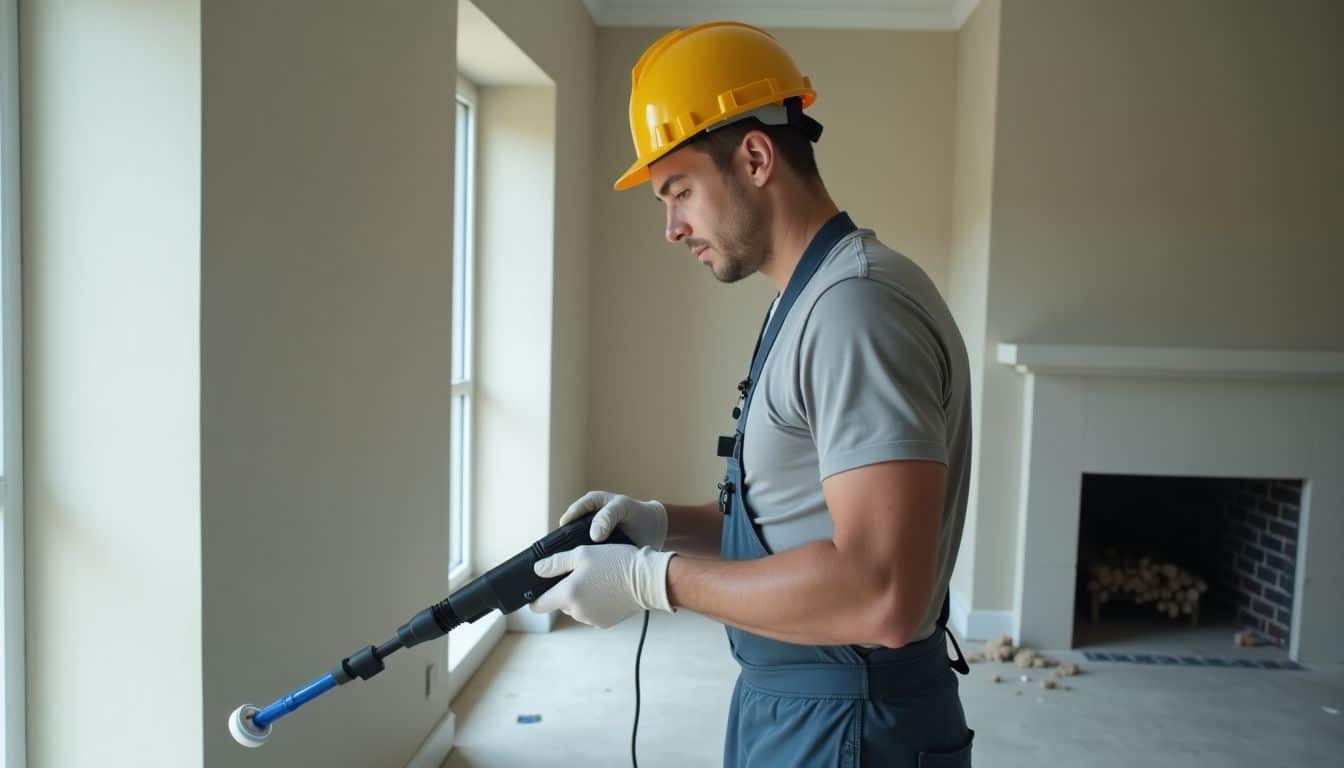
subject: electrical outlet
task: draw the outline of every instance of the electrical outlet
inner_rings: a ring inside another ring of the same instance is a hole
[[[435,663],[430,663],[425,667],[424,686],[424,694],[426,699],[431,698],[433,690],[433,684],[435,667]]]

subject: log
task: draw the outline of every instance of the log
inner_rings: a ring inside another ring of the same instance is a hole
[[[1107,560],[1088,565],[1089,580],[1086,586],[1090,597],[1091,619],[1099,622],[1101,606],[1114,600],[1125,600],[1138,605],[1152,604],[1155,611],[1170,618],[1189,614],[1196,623],[1199,610],[1199,601],[1208,588],[1207,582],[1173,562],[1154,560],[1150,555],[1136,558],[1116,554],[1111,550],[1107,550]]]

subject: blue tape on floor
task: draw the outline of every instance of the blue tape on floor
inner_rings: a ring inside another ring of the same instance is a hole
[[[1089,661],[1145,664],[1149,665],[1190,666],[1300,671],[1306,669],[1296,662],[1290,661],[1246,659],[1227,659],[1169,655],[1148,653],[1131,653],[1084,651],[1082,656]]]

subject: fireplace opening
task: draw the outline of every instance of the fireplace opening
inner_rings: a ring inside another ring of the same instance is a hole
[[[1082,484],[1075,605],[1075,646],[1173,644],[1231,646],[1234,642],[1286,648],[1290,639],[1298,543],[1298,523],[1302,485],[1300,480],[1211,478],[1084,474]]]

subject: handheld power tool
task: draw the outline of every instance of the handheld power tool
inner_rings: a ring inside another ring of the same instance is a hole
[[[506,561],[454,591],[445,599],[419,612],[397,629],[396,636],[380,645],[365,647],[340,662],[328,673],[282,697],[263,709],[247,703],[233,711],[229,718],[229,730],[238,743],[250,747],[261,747],[271,735],[273,723],[330,690],[356,678],[367,680],[383,671],[385,658],[396,651],[441,637],[459,625],[476,621],[494,610],[509,614],[534,601],[565,577],[538,577],[532,568],[535,562],[582,545],[594,544],[588,533],[592,519],[591,514],[558,528]],[[633,544],[617,526],[602,543]]]

